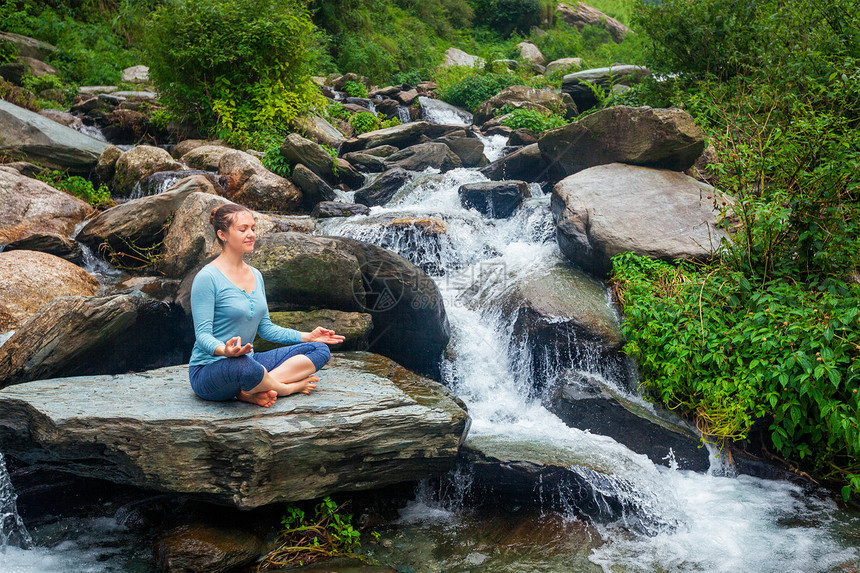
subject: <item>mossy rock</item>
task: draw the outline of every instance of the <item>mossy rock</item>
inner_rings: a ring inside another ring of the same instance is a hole
[[[338,334],[345,336],[345,342],[331,347],[334,351],[359,350],[367,350],[369,346],[370,336],[373,327],[370,313],[349,312],[327,309],[320,310],[275,312],[270,314],[271,321],[280,326],[305,332],[309,332],[318,326],[333,330]],[[257,337],[254,341],[255,352],[266,351],[280,346]]]

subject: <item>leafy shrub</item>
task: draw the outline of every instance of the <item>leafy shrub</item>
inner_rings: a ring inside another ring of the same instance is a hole
[[[513,74],[488,72],[482,69],[465,66],[455,66],[438,71],[436,79],[438,85],[437,96],[443,101],[466,109],[473,112],[480,103],[496,95],[504,89],[516,83],[516,78]]]
[[[100,185],[97,189],[90,181],[79,176],[69,176],[64,172],[56,170],[47,170],[38,176],[37,178],[47,183],[55,188],[66,192],[74,196],[84,200],[94,207],[105,205],[111,202],[111,195],[106,185]]]
[[[356,135],[372,131],[379,129],[379,119],[376,114],[369,112],[360,112],[353,115],[349,120],[350,125],[352,126]]]
[[[8,102],[31,111],[38,112],[43,108],[42,104],[37,97],[33,93],[26,89],[0,78],[0,99],[4,100]]]
[[[520,108],[511,110],[508,117],[502,121],[502,125],[515,129],[526,128],[538,133],[551,129],[565,125],[569,122],[562,116],[554,113],[547,114],[537,110],[524,109]],[[501,113],[506,113],[503,109]]]
[[[497,30],[506,37],[516,31],[528,31],[530,27],[539,23],[542,11],[540,0],[474,0],[473,4],[476,17],[476,24],[484,25]]]
[[[4,63],[13,62],[17,60],[19,54],[16,46],[12,42],[4,41],[0,41],[0,64]]]
[[[323,104],[324,99],[310,79],[310,71],[307,65],[314,26],[302,0],[177,0],[164,5],[153,15],[145,37],[144,48],[150,67],[150,77],[160,89],[162,101],[170,111],[182,120],[192,120],[204,130],[215,131],[239,141],[252,137],[255,131],[285,129],[294,118]]]
[[[397,72],[391,76],[391,81],[392,85],[399,85],[406,84],[415,86],[422,82],[425,78],[423,73],[418,70],[410,70],[406,71]]]
[[[363,98],[367,98],[369,94],[367,87],[362,83],[355,81],[347,81],[343,87],[343,91],[347,94],[352,97]]]
[[[261,161],[264,167],[276,174],[282,177],[288,177],[290,173],[289,161],[281,154],[280,147],[281,147],[280,143],[276,141],[267,147],[264,156]]]

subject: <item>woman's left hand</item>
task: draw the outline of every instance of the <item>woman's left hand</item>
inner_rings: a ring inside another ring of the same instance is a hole
[[[333,330],[326,329],[320,326],[315,329],[310,333],[309,333],[307,342],[320,342],[328,344],[338,344],[344,341],[345,337],[341,335],[336,335]]]

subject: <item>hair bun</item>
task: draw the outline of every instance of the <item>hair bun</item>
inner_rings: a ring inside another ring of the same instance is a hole
[[[210,211],[209,220],[210,225],[215,225],[215,223],[217,212],[221,205],[215,207]]]

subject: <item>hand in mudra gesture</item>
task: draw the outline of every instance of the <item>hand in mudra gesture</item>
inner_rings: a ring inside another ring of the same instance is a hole
[[[236,336],[227,341],[224,347],[223,355],[227,357],[238,357],[250,353],[253,349],[252,343],[248,343],[243,346],[241,343],[240,337]]]
[[[336,335],[334,331],[319,326],[309,333],[307,342],[320,342],[328,344],[337,344],[344,341],[345,337],[341,335]]]

